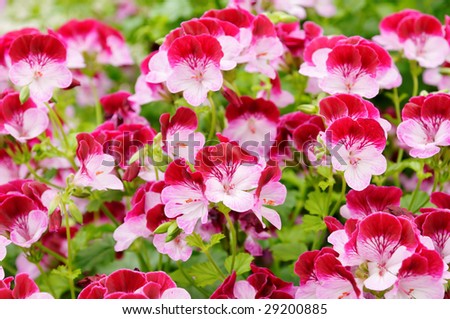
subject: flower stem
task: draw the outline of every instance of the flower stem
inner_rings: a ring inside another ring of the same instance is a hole
[[[393,89],[392,100],[394,104],[395,111],[397,123],[399,123],[401,122],[401,118],[400,101],[397,87],[396,87],[394,88]]]
[[[230,243],[231,247],[232,259],[230,270],[231,273],[234,269],[236,256],[237,254],[237,235],[235,227],[229,215],[229,211],[225,212],[227,211],[223,212],[227,221],[230,232]]]
[[[35,243],[35,245],[43,252],[53,257],[57,260],[67,265],[68,261],[65,257],[50,249],[43,245],[39,242]]]
[[[346,191],[346,187],[347,185],[344,177],[342,174],[338,174],[341,176],[342,184],[342,186],[339,199],[336,202],[329,214],[329,216],[333,216],[335,212],[336,212],[345,196]]]
[[[98,126],[103,123],[103,116],[102,107],[100,103],[97,88],[94,83],[93,80],[93,78],[91,78],[90,81],[90,85],[92,92],[93,97],[95,101],[95,105],[96,121],[97,126]]]
[[[101,205],[101,209],[105,215],[109,218],[114,225],[116,227],[117,227],[121,224],[119,222],[108,208],[103,202]]]
[[[216,271],[218,275],[222,280],[226,278],[225,274],[222,271],[218,266],[212,257],[208,250],[203,250],[203,252]]]
[[[61,137],[62,137],[65,147],[67,151],[71,148],[69,148],[69,143],[62,124],[58,115],[54,109],[54,108],[49,105],[46,102],[45,106],[46,105],[49,111],[50,121],[51,119],[52,124],[54,127],[55,131],[59,131]]]
[[[412,77],[413,85],[412,96],[417,96],[419,92],[418,93],[419,88],[418,77],[420,75],[421,71],[421,69],[417,62],[413,60],[410,60],[410,72]]]
[[[190,275],[187,274],[183,267],[183,263],[181,261],[177,261],[178,269],[179,267],[180,272],[183,276],[190,284],[190,285],[194,287],[207,298],[209,298],[210,294],[206,290],[201,287],[198,287],[195,282]]]
[[[35,264],[40,272],[40,273],[48,287],[49,290],[53,297],[57,297],[56,296],[55,292],[51,284],[47,274],[43,269],[40,263],[41,262],[36,262]]]
[[[208,140],[214,139],[213,138],[214,136],[216,131],[217,119],[217,112],[215,103],[210,92],[210,94],[208,94],[208,99],[210,103],[211,111],[211,120],[210,131],[208,136]]]
[[[67,242],[67,263],[66,263],[70,278],[69,279],[69,285],[70,289],[71,299],[75,299],[75,291],[74,280],[72,276],[73,272],[72,271],[72,244],[71,233],[70,228],[69,217],[68,213],[64,204],[61,204],[60,207],[62,212],[63,212],[65,219],[66,234]]]

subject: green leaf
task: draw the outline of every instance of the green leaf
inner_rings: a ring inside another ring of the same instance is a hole
[[[197,285],[202,287],[213,284],[214,283],[219,280],[219,278],[215,269],[211,263],[210,262],[206,262],[204,263],[200,263],[195,265],[189,269],[189,272],[194,279]]]
[[[300,225],[304,231],[318,231],[325,230],[326,226],[321,217],[309,215],[304,215],[302,221],[304,222]]]
[[[103,237],[90,242],[88,246],[82,250],[78,252],[75,258],[74,262],[75,266],[83,269],[83,271],[95,272],[98,267],[106,264],[111,262],[115,260],[115,252],[114,248],[115,242],[111,234],[108,234]]]
[[[234,269],[232,269],[231,268],[232,260],[232,256],[227,257],[224,264],[227,271],[231,273],[235,269],[237,275],[240,275],[247,272],[251,270],[250,265],[254,258],[254,257],[247,253],[239,253],[238,255],[237,253],[235,260]]]
[[[304,252],[308,250],[308,247],[303,243],[279,243],[281,244],[276,244],[271,247],[271,249],[273,256],[276,260],[283,261],[293,261],[297,260],[300,255]]]
[[[214,246],[214,245],[219,244],[222,239],[225,238],[225,235],[221,233],[217,234],[212,235],[211,239],[208,245],[207,246],[208,249]]]
[[[26,86],[24,86],[20,91],[19,100],[20,98],[20,103],[23,104],[27,101],[30,95],[30,90],[28,85]]]
[[[305,209],[311,213],[309,214],[321,216],[323,217],[328,215],[328,208],[326,204],[324,204],[328,202],[328,194],[319,191],[315,191],[308,194],[308,198],[306,201],[305,205]]]
[[[52,274],[61,276],[70,280],[74,280],[79,276],[81,275],[81,269],[76,269],[71,271],[70,273],[66,265],[61,265],[51,271]]]
[[[428,194],[422,191],[418,191],[413,203],[412,202],[412,206],[411,206],[412,194],[405,195],[405,196],[401,198],[401,207],[407,208],[411,207],[410,211],[415,212],[419,211],[419,209],[423,207],[422,204],[426,202],[429,196]],[[430,205],[426,205],[424,206],[428,206]]]
[[[201,237],[198,233],[194,233],[186,237],[186,242],[189,246],[194,247],[201,248],[199,249],[204,249],[205,247],[204,243]]]

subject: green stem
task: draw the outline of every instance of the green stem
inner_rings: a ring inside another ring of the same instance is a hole
[[[121,224],[119,222],[108,208],[103,202],[101,205],[101,209],[105,215],[109,218],[114,225],[116,227],[117,227]]]
[[[24,164],[25,164],[28,170],[34,178],[38,181],[46,184],[54,188],[61,190],[63,190],[63,188],[45,179],[38,175],[36,171],[34,169],[29,162],[25,162]]]
[[[344,176],[341,174],[340,174],[342,182],[342,186],[339,199],[337,200],[330,213],[329,212],[329,216],[333,216],[335,212],[336,212],[345,196],[346,190],[346,182]]]
[[[68,264],[68,260],[63,256],[52,250],[43,245],[39,242],[38,242],[34,244],[43,252],[53,257],[57,260],[65,264]]]
[[[211,111],[211,120],[210,131],[208,135],[208,140],[209,140],[213,139],[216,132],[217,118],[217,113],[216,106],[212,97],[211,91],[208,95],[208,99],[210,103]]]
[[[210,294],[206,290],[201,287],[198,287],[192,277],[186,273],[183,267],[183,264],[179,261],[178,260],[177,264],[179,268],[180,272],[183,276],[190,284],[190,285],[194,287],[207,298],[209,298]]]
[[[60,207],[64,215],[65,219],[66,234],[67,242],[67,268],[70,276],[69,283],[71,298],[75,300],[75,291],[74,280],[72,276],[72,242],[70,228],[69,216],[65,206],[64,204],[61,204]]]
[[[410,60],[410,71],[412,78],[413,83],[413,87],[412,96],[417,96],[419,92],[418,90],[419,90],[418,76],[420,75],[421,71],[420,66],[418,66],[417,62],[413,60]]]
[[[231,247],[232,259],[230,271],[231,273],[234,269],[237,252],[237,235],[236,230],[232,221],[229,215],[229,212],[223,212],[227,221],[230,232],[230,243]]]
[[[35,264],[39,270],[41,275],[42,276],[52,295],[54,297],[56,296],[55,292],[51,284],[47,274],[43,269],[40,263],[41,262],[36,262]]]
[[[49,111],[49,115],[53,125],[56,126],[54,130],[58,129],[63,140],[65,147],[67,151],[70,149],[69,143],[62,124],[58,115],[54,109],[54,108],[47,104],[46,105]]]
[[[224,280],[226,277],[224,273],[222,271],[218,266],[212,257],[208,250],[202,250],[204,254],[205,254],[207,258],[214,268],[221,279]]]
[[[97,89],[93,81],[93,78],[90,79],[90,84],[94,100],[95,100],[95,104],[96,122],[97,126],[103,123],[103,116],[102,107],[99,100],[99,97]]]
[[[397,121],[397,123],[400,123],[401,119],[400,101],[398,93],[398,90],[396,86],[393,90],[392,100],[394,104],[396,117]]]

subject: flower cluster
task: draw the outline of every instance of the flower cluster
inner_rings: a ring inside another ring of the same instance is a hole
[[[448,201],[448,195],[441,193],[433,193],[432,200],[439,208],[427,209],[425,213],[415,218],[411,213],[398,207],[402,193],[399,188],[370,186],[363,191],[350,191],[347,197],[347,205],[342,207],[341,214],[349,219],[343,225],[333,217],[327,217],[327,224],[331,233],[328,240],[334,247],[304,253],[298,259],[295,270],[300,279],[300,286],[296,297],[305,298],[373,298],[383,296],[387,298],[444,298],[445,286],[449,277],[448,266],[448,246],[450,242],[450,235],[448,227],[450,215],[447,207],[440,207],[439,198]]]

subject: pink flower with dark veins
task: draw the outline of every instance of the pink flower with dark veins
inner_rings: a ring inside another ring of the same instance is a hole
[[[176,39],[170,47],[167,54],[169,63],[172,70],[166,82],[168,89],[171,93],[183,92],[183,96],[190,105],[198,106],[206,100],[208,91],[218,91],[222,87],[223,77],[220,68],[220,62],[223,56],[220,44],[215,38],[209,35],[192,36],[188,35]]]
[[[39,35],[24,35],[14,40],[9,51],[11,59],[11,67],[9,71],[9,77],[14,84],[21,87],[28,86],[30,91],[30,97],[37,102],[46,102],[50,100],[53,94],[54,88],[67,88],[72,82],[72,74],[66,66],[66,50],[63,44],[57,38],[50,35]]]

